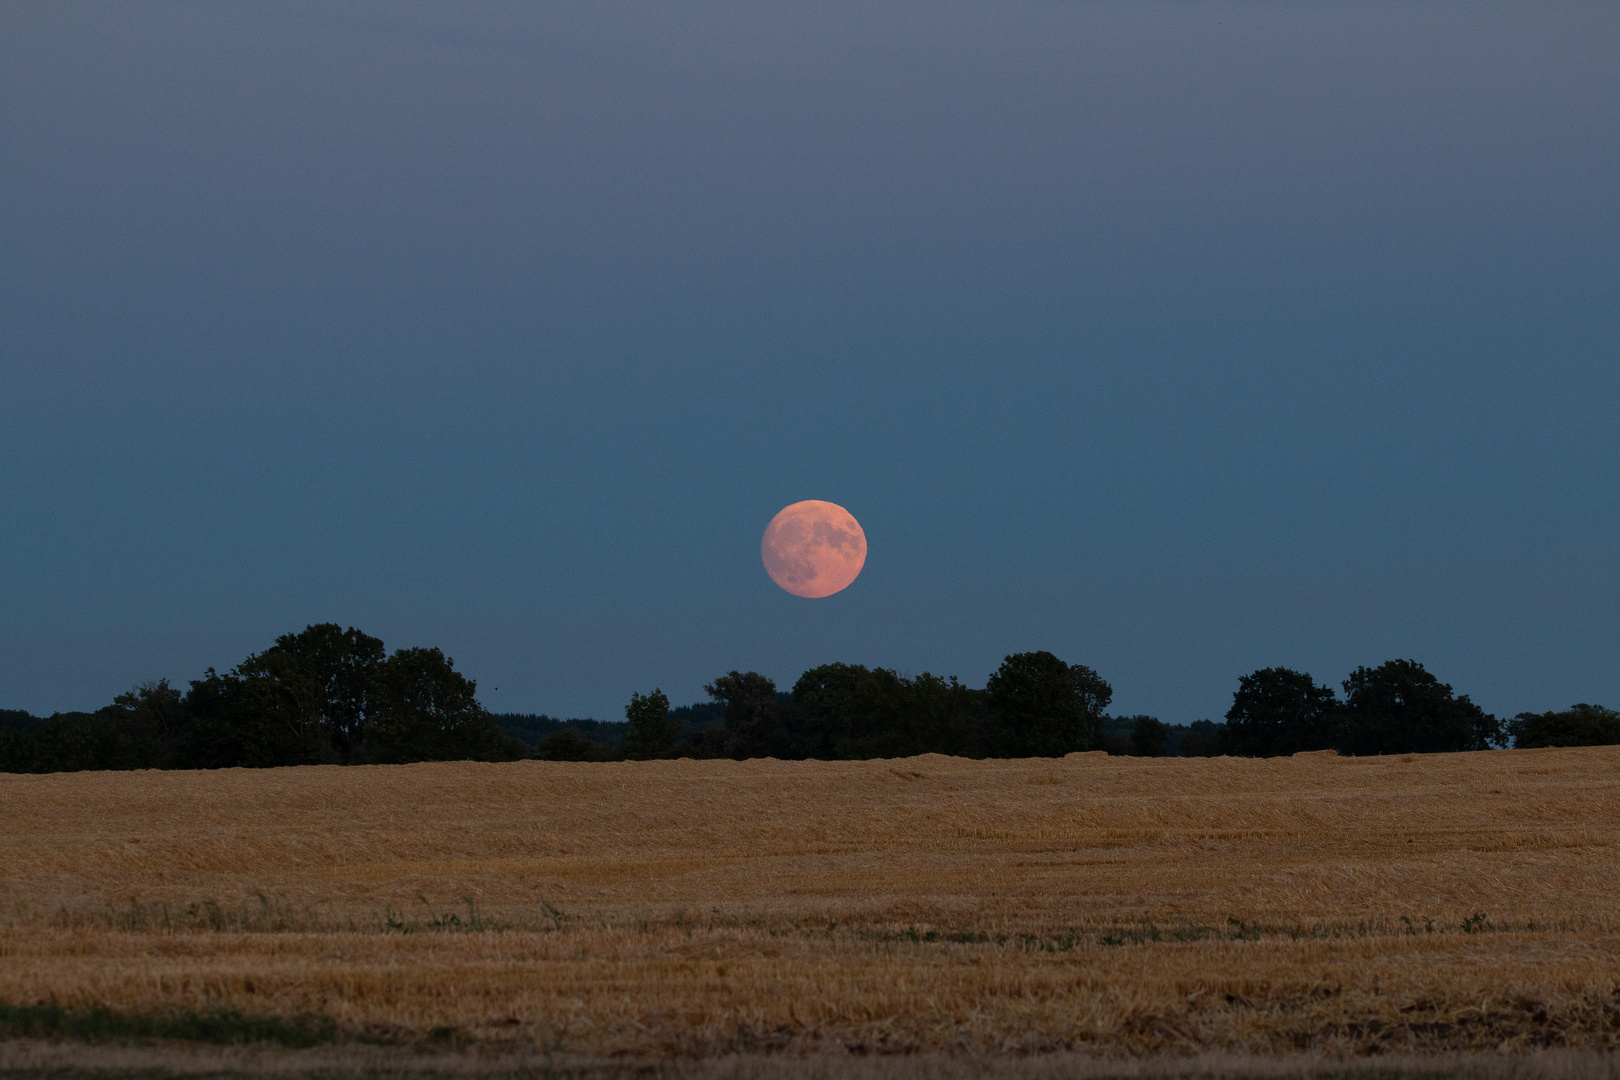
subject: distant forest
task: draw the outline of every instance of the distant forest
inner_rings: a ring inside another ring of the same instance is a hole
[[[1290,668],[1265,668],[1241,677],[1224,721],[1171,725],[1150,716],[1110,716],[1112,688],[1096,671],[1043,651],[1009,655],[980,690],[948,677],[837,663],[811,668],[787,691],[757,672],[730,671],[705,687],[709,701],[672,708],[661,690],[632,694],[624,720],[563,719],[537,714],[491,714],[476,701],[476,686],[436,647],[387,651],[382,641],[351,628],[322,623],[283,637],[222,675],[211,668],[182,691],[163,680],[140,684],[97,711],[39,716],[0,709],[0,771],[37,773],[94,769],[180,769],[528,758],[581,761],[669,758],[871,759],[938,753],[979,758],[1052,757],[1086,750],[1133,756],[1272,756],[1327,749],[1354,755],[1464,751],[1505,747],[1620,744],[1620,712],[1592,704],[1498,720],[1410,659],[1355,669],[1336,689]]]

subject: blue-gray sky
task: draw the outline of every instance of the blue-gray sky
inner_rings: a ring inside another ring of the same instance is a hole
[[[87,4],[0,2],[0,708],[91,709],[142,678],[194,679],[315,620],[355,624],[394,645],[441,644],[495,709],[618,718],[630,692],[660,686],[681,702],[725,669],[754,668],[788,684],[807,666],[840,659],[983,680],[1007,652],[1041,648],[1095,667],[1116,686],[1115,710],[1182,722],[1223,714],[1240,673],[1281,663],[1335,682],[1356,665],[1412,656],[1498,714],[1620,698],[1620,4],[1277,3]],[[846,505],[870,538],[866,571],[846,593],[810,602],[780,592],[759,564],[760,532],[783,504],[814,497]]]

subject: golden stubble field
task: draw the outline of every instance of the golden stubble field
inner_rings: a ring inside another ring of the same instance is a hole
[[[0,1000],[151,1013],[230,1009],[257,1015],[325,1015],[359,1036],[655,1057],[767,1051],[948,1052],[1375,1052],[1615,1046],[1620,993],[1620,747],[1410,757],[1158,760],[1075,755],[1063,760],[973,761],[935,756],[874,762],[447,763],[384,767],[0,776]]]

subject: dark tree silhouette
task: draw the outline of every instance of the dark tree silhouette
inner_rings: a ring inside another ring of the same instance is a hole
[[[1142,715],[1136,717],[1133,726],[1131,740],[1132,748],[1135,756],[1148,757],[1161,757],[1167,754],[1169,729],[1167,725],[1152,716]]]
[[[131,748],[127,733],[105,714],[59,713],[41,721],[29,731],[11,731],[0,733],[0,771],[24,773],[44,773],[131,767]]]
[[[792,697],[798,712],[800,725],[800,750],[806,757],[822,759],[839,758],[851,739],[859,736],[866,724],[857,701],[862,683],[870,677],[871,671],[866,666],[831,662],[805,671],[793,686]]]
[[[284,689],[273,672],[263,669],[246,678],[237,669],[222,675],[210,667],[201,679],[192,681],[184,703],[191,722],[181,758],[185,767],[202,768],[250,767],[254,768],[316,763],[332,760],[330,746],[318,724],[294,709],[299,696]]]
[[[1376,668],[1358,667],[1343,683],[1346,695],[1344,747],[1357,754],[1449,752],[1488,749],[1503,742],[1502,723],[1469,700],[1467,695],[1455,696],[1450,685],[1441,683],[1420,664],[1411,660],[1390,660]]]
[[[909,679],[909,706],[912,718],[911,725],[918,743],[913,753],[929,752],[953,755],[965,755],[976,751],[977,731],[983,714],[983,693],[961,684],[955,676],[943,677],[923,672]]]
[[[191,767],[268,766],[354,760],[362,758],[365,746],[369,688],[386,655],[382,641],[356,630],[328,623],[310,625],[301,633],[281,635],[268,650],[251,655],[229,673],[220,674],[210,667],[202,680],[194,680],[184,702],[193,722],[181,759]]]
[[[805,672],[794,686],[793,697],[801,726],[800,748],[806,757],[856,759],[906,756],[924,751],[928,735],[920,729],[927,719],[916,714],[912,683],[891,670],[838,663],[826,665]]]
[[[184,755],[184,742],[189,730],[189,716],[180,692],[164,680],[143,682],[130,691],[116,696],[113,704],[98,711],[98,716],[121,730],[127,745],[125,761],[114,767],[147,768],[170,768]]]
[[[1188,757],[1209,757],[1217,755],[1220,751],[1220,744],[1226,725],[1218,725],[1206,719],[1201,719],[1187,726],[1180,736],[1176,751],[1177,756]]]
[[[668,698],[657,688],[646,696],[633,692],[625,711],[628,727],[623,748],[626,757],[637,760],[645,760],[664,756],[672,748],[679,731],[679,722],[671,719]]]
[[[721,756],[736,758],[763,757],[791,758],[801,756],[796,753],[795,715],[791,706],[779,700],[774,681],[755,672],[733,671],[705,686],[706,693],[723,707],[725,725],[713,748]]]
[[[1112,688],[1096,671],[1085,665],[1075,664],[1070,666],[1070,673],[1081,708],[1087,718],[1088,748],[1096,747],[1101,728],[1101,722],[1112,699]]]
[[[1231,708],[1227,711],[1223,750],[1233,755],[1262,757],[1331,748],[1337,744],[1339,733],[1336,695],[1331,687],[1317,685],[1310,675],[1282,667],[1268,667],[1240,677]]]
[[[806,670],[788,695],[760,673],[731,671],[705,687],[712,701],[672,710],[662,690],[632,694],[622,724],[514,714],[495,719],[476,700],[476,687],[436,648],[403,649],[388,656],[380,639],[327,622],[284,636],[222,675],[211,668],[183,696],[166,681],[144,682],[93,714],[58,714],[43,720],[19,711],[0,712],[0,771],[213,767],[517,758],[531,745],[536,758],[600,761],[668,756],[857,759],[940,753],[979,757],[1057,756],[1091,748],[1136,755],[1282,754],[1330,747],[1361,754],[1483,749],[1503,743],[1504,725],[1411,660],[1394,660],[1374,668],[1359,668],[1344,682],[1345,702],[1301,672],[1269,667],[1241,677],[1225,725],[1168,726],[1149,716],[1109,717],[1113,689],[1095,670],[1040,651],[1008,655],[981,692],[949,678],[839,662]],[[1582,703],[1562,712],[1520,714],[1506,729],[1518,746],[1620,744],[1620,712]]]
[[[342,756],[357,750],[364,743],[368,691],[387,653],[382,641],[350,627],[346,631],[334,623],[311,625],[298,634],[282,635],[271,648],[245,661],[237,670],[244,679],[266,678],[277,684],[277,690],[284,699],[287,719],[298,732],[314,727],[318,738]]]
[[[1550,747],[1555,746],[1570,747],[1620,744],[1620,712],[1600,706],[1581,703],[1561,712],[1521,713],[1506,725],[1516,748]]]
[[[565,761],[604,761],[617,760],[620,756],[619,752],[584,736],[573,730],[561,730],[544,737],[535,748],[532,755],[536,760]]]
[[[453,670],[453,663],[438,648],[410,648],[397,651],[380,665],[369,689],[371,748],[375,760],[393,762],[432,760],[506,760],[521,756],[518,744],[501,733],[488,712],[475,700],[476,683]]]
[[[1038,651],[1009,655],[989,679],[986,688],[990,730],[986,741],[993,757],[1054,757],[1087,749],[1094,722],[1080,691],[1081,676],[1050,652]]]
[[[930,752],[961,753],[971,739],[975,694],[952,678],[948,680],[925,672],[909,679],[890,669],[835,663],[807,670],[796,683],[792,693],[799,726],[799,749],[803,756],[826,759],[860,759],[908,756]]]
[[[382,641],[336,624],[314,624],[299,633],[280,636],[271,647],[222,674],[211,668],[183,696],[165,680],[140,684],[94,714],[60,714],[39,722],[26,714],[6,715],[0,729],[0,769],[11,771],[59,771],[89,769],[261,767],[327,762],[504,759],[520,756],[521,744],[503,735],[475,697],[476,685],[457,672],[438,649],[406,649],[386,658]]]

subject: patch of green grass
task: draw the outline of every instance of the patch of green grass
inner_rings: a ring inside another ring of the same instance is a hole
[[[216,1045],[270,1044],[288,1047],[309,1047],[335,1042],[342,1036],[337,1024],[327,1017],[303,1016],[290,1019],[246,1015],[233,1010],[166,1014],[126,1014],[99,1007],[72,1009],[54,1005],[0,1005],[0,1038],[31,1038],[73,1042],[116,1043],[177,1042]]]

